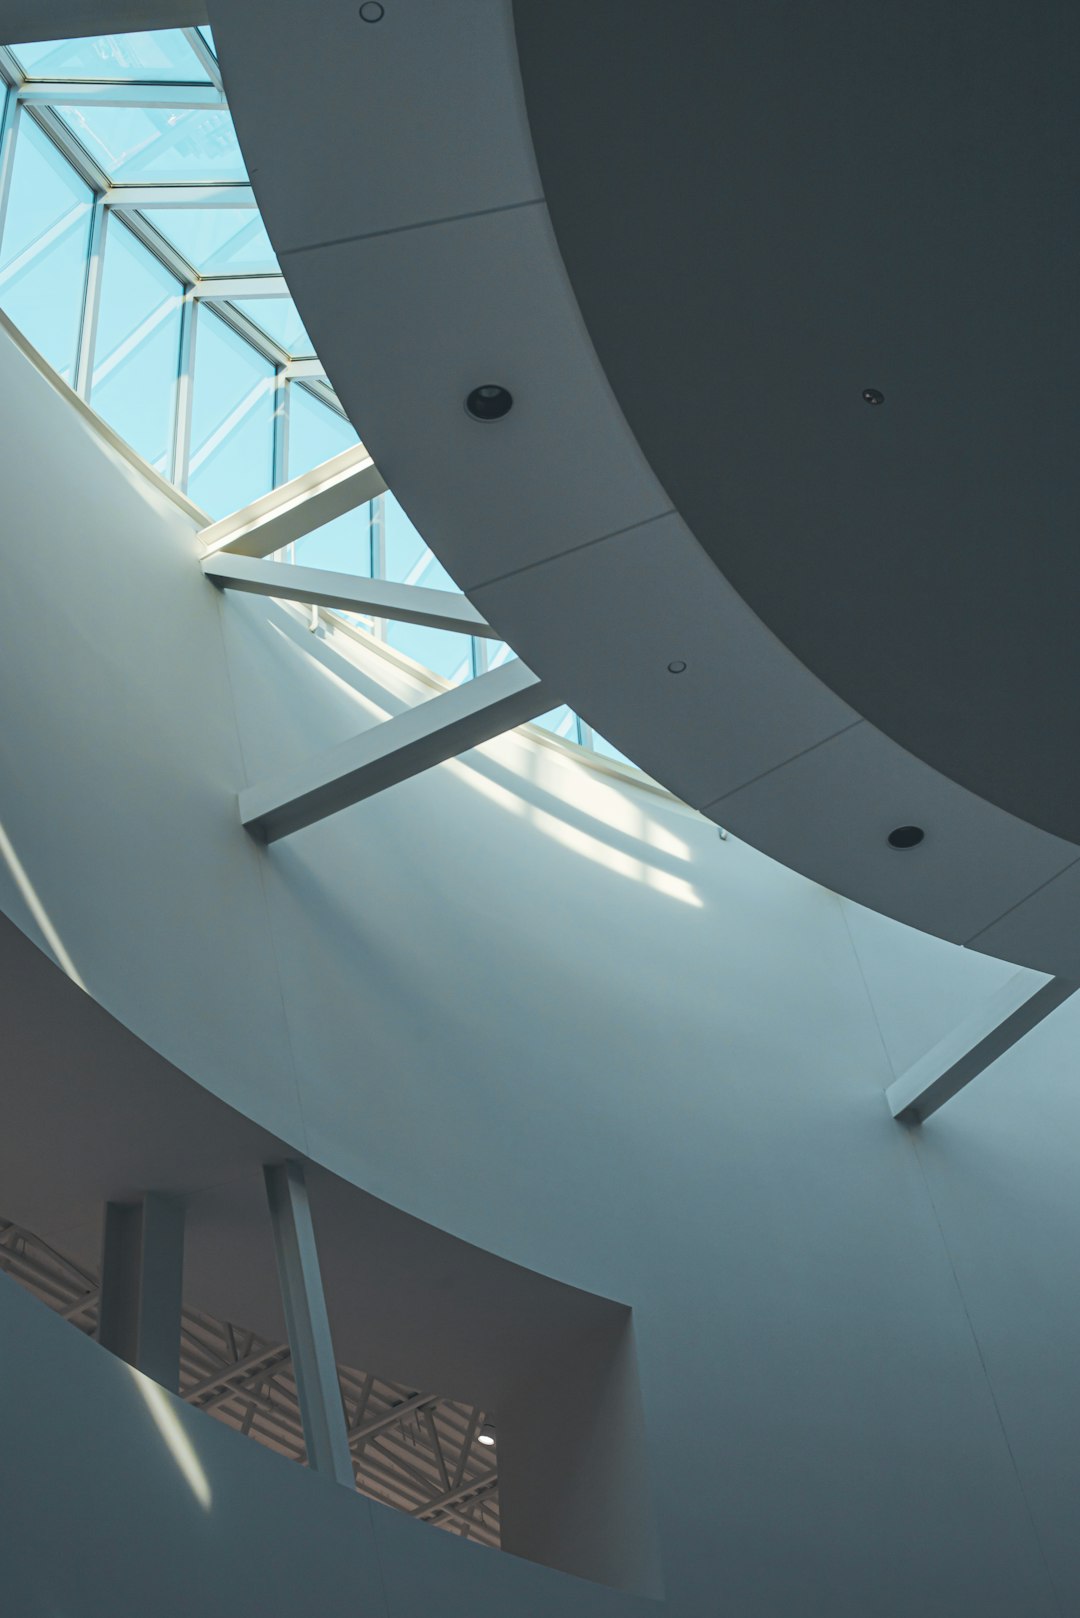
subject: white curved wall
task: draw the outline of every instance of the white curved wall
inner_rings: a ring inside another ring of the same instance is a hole
[[[235,814],[238,789],[345,737],[410,696],[410,681],[371,655],[353,670],[279,606],[219,596],[199,574],[192,522],[112,454],[6,338],[0,341],[0,389],[13,407],[0,451],[5,497],[5,589],[0,606],[0,675],[9,699],[0,738],[1,819],[24,876],[3,872],[2,907],[44,945],[26,888],[92,995],[191,1077],[343,1177],[445,1229],[527,1266],[632,1306],[668,1608],[688,1618],[720,1606],[751,1615],[1052,1614],[1080,1599],[1080,1563],[1068,1506],[1080,1482],[1080,1448],[1068,1428],[1080,1391],[1074,1269],[1080,1226],[1071,1148],[1080,1120],[1071,1056],[1078,1015],[1066,1007],[915,1137],[892,1123],[883,1098],[892,1052],[930,1043],[1001,970],[856,912],[675,806],[515,735],[264,850],[245,838]],[[543,1611],[547,1588],[487,1557],[483,1572],[509,1612]],[[439,1564],[440,1600],[451,1607],[458,1563],[440,1544]],[[402,1578],[424,1583],[434,1565],[410,1549]],[[558,1601],[575,1612],[584,1587],[566,1585]],[[431,1610],[417,1589],[397,1610]]]

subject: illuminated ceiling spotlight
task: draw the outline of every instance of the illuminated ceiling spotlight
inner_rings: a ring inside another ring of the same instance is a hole
[[[494,1427],[490,1422],[486,1422],[481,1425],[477,1437],[478,1443],[487,1447],[494,1447],[496,1440]]]

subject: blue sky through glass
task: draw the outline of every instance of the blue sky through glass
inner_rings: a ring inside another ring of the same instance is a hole
[[[258,210],[251,208],[167,208],[146,207],[142,213],[183,255],[199,274],[208,275],[277,273],[279,267]]]
[[[0,244],[0,304],[63,378],[73,381],[84,304],[95,281],[88,266],[94,194],[76,164],[97,184],[103,171],[115,184],[221,186],[212,206],[167,206],[155,199],[138,211],[190,266],[195,278],[281,274],[259,211],[250,205],[245,168],[230,115],[223,106],[169,107],[167,100],[215,99],[217,91],[176,94],[169,86],[211,84],[202,60],[181,30],[18,45],[12,52],[28,75],[40,80],[111,80],[140,86],[120,97],[140,104],[120,107],[64,100],[51,109],[87,154],[61,152],[29,104],[20,106],[8,211]],[[251,324],[243,337],[215,313],[212,300],[189,303],[195,323],[191,436],[186,485],[193,499],[216,518],[238,509],[279,483],[314,467],[358,440],[351,426],[297,379],[287,381],[259,346],[261,333],[289,356],[311,356],[313,346],[290,296],[229,300]],[[79,378],[80,391],[143,457],[167,476],[172,476],[184,309],[189,289],[130,231],[119,212],[100,213],[104,244],[92,376]],[[297,563],[450,591],[457,588],[393,496],[386,494],[304,538],[288,553]],[[388,622],[378,627],[388,643],[452,681],[470,678],[475,668],[494,667],[514,653],[499,643],[474,643],[465,635]],[[558,708],[538,722],[576,740],[579,722],[567,708]],[[211,290],[213,299],[228,299],[228,286]],[[213,36],[205,26],[198,31],[212,51]],[[597,750],[620,756],[601,740]]]
[[[293,300],[287,297],[231,299],[234,306],[290,354],[297,356],[314,356],[314,347],[301,321]]]
[[[273,415],[275,403],[275,367],[207,308],[199,313],[196,343],[191,443],[192,453],[188,492],[213,518],[225,516],[273,487]]]
[[[290,389],[289,424],[288,477],[299,476],[358,442],[357,435],[349,423],[312,396],[306,389],[292,384]],[[293,550],[294,560],[299,564],[370,576],[372,566],[371,543],[371,502],[341,516],[298,541]]]
[[[118,183],[167,182],[173,183],[242,182],[248,178],[230,114],[220,106],[189,109],[87,106],[60,106],[57,113],[111,180]]]
[[[31,342],[66,381],[71,379],[75,362],[92,211],[92,193],[33,120],[23,112],[20,117],[0,261],[0,305]]]
[[[183,287],[117,218],[109,222],[106,239],[101,301],[90,398],[95,409],[155,468],[167,476],[170,467],[175,415]]]
[[[28,76],[51,79],[83,78],[119,81],[141,80],[179,82],[209,82],[205,72],[180,29],[161,31],[99,36],[77,39],[18,44],[12,48],[13,55]]]

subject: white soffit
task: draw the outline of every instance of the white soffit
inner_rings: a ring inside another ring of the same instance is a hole
[[[525,659],[534,644],[559,672],[562,692],[586,692],[594,706],[582,714],[656,779],[679,782],[680,796],[696,808],[705,805],[859,721],[857,717],[771,635],[722,576],[678,516],[669,515],[471,592],[474,602],[494,619]],[[687,665],[681,674],[668,671],[671,662]]]
[[[645,461],[613,399],[585,331],[557,252],[546,208],[541,204],[375,237],[285,257],[288,279],[319,352],[328,354],[328,373],[388,483],[459,586],[464,590],[669,511],[670,502]],[[516,401],[509,416],[482,424],[469,417],[463,403],[474,386],[495,382],[508,388]],[[356,318],[357,291],[372,306],[366,317]]]
[[[623,419],[581,319],[540,193],[518,73],[509,0],[396,0],[377,25],[364,25],[351,1],[325,0],[298,37],[291,0],[265,0],[254,29],[250,0],[216,0],[213,19],[232,108],[259,202],[299,309],[339,395],[387,482],[446,568],[556,694],[675,793],[785,864],[868,906],[943,937],[1080,980],[1063,877],[1080,850],[998,810],[924,765],[866,724],[810,674],[737,597],[679,521]],[[509,387],[516,403],[504,422],[478,425],[462,409],[467,392],[486,381]],[[905,822],[926,826],[926,842],[905,854],[887,846],[888,831]],[[301,87],[315,86],[302,119],[282,117]]]
[[[520,87],[511,8],[504,0],[391,0],[378,23],[364,23],[357,0],[321,0],[309,9],[289,0],[214,0],[212,19],[231,108],[254,188],[278,255],[321,243],[381,233],[538,200],[542,195]],[[366,300],[362,283],[352,287],[353,302]],[[293,265],[283,265],[295,297]]]
[[[957,943],[966,943],[1080,856],[1079,849],[1015,818],[941,776],[864,721],[708,807],[708,812],[736,833],[826,886],[856,896],[860,903]],[[892,828],[912,824],[926,828],[925,842],[910,850],[893,850],[886,841]]]

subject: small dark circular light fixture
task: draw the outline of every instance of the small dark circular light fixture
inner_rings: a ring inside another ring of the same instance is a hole
[[[673,674],[680,674],[685,671],[687,667],[687,663],[682,660],[673,660],[667,665],[668,671]]]
[[[924,840],[925,834],[923,828],[913,825],[904,825],[896,828],[889,833],[887,841],[892,849],[905,850],[916,847]]]
[[[875,406],[881,406],[884,402],[884,394],[879,389],[867,387],[862,390],[862,398],[868,405]]]
[[[383,19],[386,7],[377,0],[365,0],[365,3],[359,6],[359,17],[367,23],[377,23]]]
[[[487,422],[498,420],[506,416],[512,408],[513,400],[511,393],[504,387],[494,384],[484,384],[473,389],[468,395],[465,401],[465,408],[468,414],[478,421]]]

